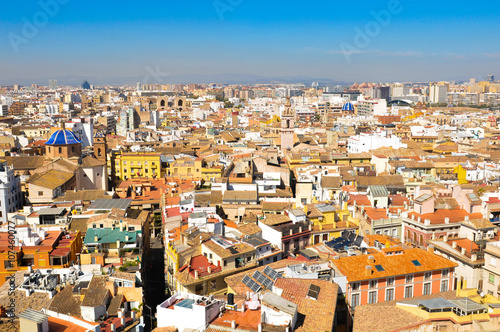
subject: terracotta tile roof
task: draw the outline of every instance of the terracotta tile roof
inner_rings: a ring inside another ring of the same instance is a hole
[[[133,273],[122,272],[118,271],[114,271],[112,275],[111,274],[111,278],[114,278],[126,280],[133,282],[137,281],[136,280],[136,275]]]
[[[118,315],[118,311],[121,307],[123,300],[123,295],[117,295],[113,297],[109,305],[107,310],[109,315],[112,316],[116,316]]]
[[[393,301],[360,306],[356,307],[355,319],[354,320],[353,332],[364,332],[368,331],[373,332],[381,332],[405,330],[405,328],[424,321],[424,319],[396,306],[397,303],[402,301]],[[446,299],[455,299],[457,298],[455,290],[449,292],[439,293],[418,297],[411,298],[421,300],[442,297]]]
[[[52,302],[48,308],[48,310],[54,311],[62,314],[74,316],[79,317],[81,316],[81,311],[80,304],[81,306],[81,301],[79,296],[73,296],[72,292],[74,287],[72,286],[66,286],[63,290],[57,293],[54,297]]]
[[[284,215],[276,214],[266,214],[264,219],[260,219],[260,221],[266,225],[271,226],[287,223],[292,221],[291,220],[288,216]]]
[[[71,191],[66,191],[65,195],[57,197],[54,201],[93,201],[97,199],[112,199],[112,196],[107,194],[105,190],[85,190],[73,191],[69,190]]]
[[[222,258],[226,258],[241,254],[251,252],[256,250],[251,246],[245,243],[238,243],[234,244],[231,248],[231,250],[227,249],[225,249],[219,245],[212,241],[208,241],[202,244],[205,246],[210,250]]]
[[[246,224],[241,225],[238,227],[238,231],[239,231],[245,235],[253,235],[261,232],[262,231],[261,228],[254,223],[248,223]]]
[[[35,174],[29,178],[26,182],[31,184],[45,188],[51,189],[55,189],[63,185],[73,178],[74,174],[56,170],[53,169],[41,174]]]
[[[369,263],[367,255],[346,257],[342,257],[338,260],[332,261],[347,278],[349,282],[374,279],[400,275],[450,268],[458,266],[457,264],[443,257],[433,254],[421,249],[415,248],[404,250],[403,254],[393,255],[386,256],[384,253],[376,253],[372,255],[375,259],[375,263]],[[372,273],[368,276],[366,273],[366,266],[372,266]],[[379,271],[373,266],[381,265],[385,271]],[[420,266],[415,266],[412,261],[417,260],[420,262]]]
[[[449,223],[455,223],[459,222],[464,221],[466,216],[472,219],[478,218],[482,218],[482,214],[478,213],[470,214],[466,211],[462,209],[457,209],[449,210],[441,209],[434,211],[436,212],[421,215],[414,212],[409,213],[409,219],[413,216],[415,221],[420,217],[421,219],[421,223],[424,224],[426,219],[430,220],[431,225],[440,224],[445,224],[445,218],[449,218]]]
[[[101,276],[93,276],[91,281],[86,292],[83,300],[81,306],[96,307],[101,305],[106,304],[105,302],[108,292],[109,292],[106,287],[106,278]]]
[[[281,297],[298,305],[298,313],[304,316],[303,321],[297,320],[296,331],[328,331],[332,330],[335,316],[338,290],[338,285],[327,281],[280,278],[275,281],[275,286],[283,290]],[[321,287],[316,301],[307,297],[310,285]]]

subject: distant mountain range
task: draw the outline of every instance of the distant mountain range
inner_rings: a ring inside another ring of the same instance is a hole
[[[325,78],[318,78],[301,76],[279,77],[270,77],[247,74],[219,74],[211,75],[189,74],[183,75],[159,75],[156,77],[150,75],[143,77],[115,77],[105,78],[77,76],[68,76],[44,78],[32,79],[33,80],[22,79],[15,81],[0,80],[0,85],[11,85],[16,84],[25,85],[38,84],[44,86],[48,86],[50,80],[55,78],[60,86],[80,86],[85,79],[92,85],[98,86],[107,85],[129,85],[134,86],[139,82],[146,84],[189,84],[193,83],[204,84],[214,83],[237,84],[281,84],[302,83],[310,86],[314,82],[318,82],[322,84],[350,84],[353,82],[343,82]]]

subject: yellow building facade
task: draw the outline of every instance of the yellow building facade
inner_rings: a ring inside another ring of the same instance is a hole
[[[114,161],[115,169],[115,176],[117,180],[125,180],[138,177],[161,178],[164,176],[165,172],[162,168],[161,158],[161,154],[153,153],[123,153],[116,156]]]

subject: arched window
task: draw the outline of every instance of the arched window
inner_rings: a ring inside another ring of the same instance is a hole
[[[166,106],[165,105],[165,100],[161,100],[160,105],[162,107]]]
[[[98,156],[101,156],[101,148],[98,148]]]
[[[183,106],[183,101],[181,100],[178,101],[178,106],[181,107]]]
[[[61,155],[62,151],[62,147],[59,147],[58,150],[58,151]]]

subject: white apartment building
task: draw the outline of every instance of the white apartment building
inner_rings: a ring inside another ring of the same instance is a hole
[[[367,152],[383,147],[391,147],[395,149],[406,148],[407,144],[403,144],[401,138],[394,136],[389,136],[384,132],[382,133],[362,133],[359,135],[353,136],[348,139],[348,153],[360,153]]]
[[[448,99],[448,92],[449,86],[448,84],[440,83],[431,83],[430,86],[430,102],[434,104],[441,103],[447,103]]]
[[[20,178],[14,175],[14,170],[6,164],[8,163],[4,161],[0,163],[0,222],[5,223],[7,222],[7,214],[9,213],[16,212],[18,208],[22,207],[22,202],[20,186]]]

